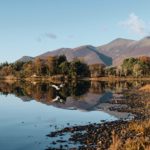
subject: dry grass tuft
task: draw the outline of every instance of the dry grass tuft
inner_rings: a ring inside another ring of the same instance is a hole
[[[115,134],[114,130],[112,133],[112,144],[110,146],[109,150],[119,150],[121,146],[122,143],[121,140],[117,134]]]
[[[140,134],[144,134],[144,133],[146,129],[150,129],[150,120],[145,120],[147,121],[139,122],[141,121],[137,122],[133,122],[129,124],[129,130],[131,131],[135,131],[135,132]]]
[[[123,129],[123,133],[122,136],[115,134],[114,130],[112,133],[112,143],[109,148],[109,150],[150,150],[150,120],[147,120],[143,121],[138,121],[129,123],[128,127],[125,129]]]
[[[140,91],[149,92],[150,92],[150,84],[148,84],[144,86],[139,89]]]

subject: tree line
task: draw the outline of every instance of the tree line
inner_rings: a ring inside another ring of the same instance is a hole
[[[121,76],[128,77],[126,76],[137,77],[143,77],[150,76],[150,57],[144,56],[140,56],[142,57],[134,58],[133,57],[124,59],[124,60],[121,66],[117,67],[111,67],[107,69],[106,70],[106,74],[108,75]]]
[[[10,63],[10,64],[6,62],[0,64],[0,75],[1,77],[10,76],[14,76],[20,78],[33,77],[47,76],[62,75],[67,76],[71,78],[74,78],[78,76],[82,77],[87,76],[89,76],[89,72],[88,65],[75,58],[72,62],[68,62],[66,56],[64,55],[60,55],[62,56],[50,56],[44,59],[38,58],[34,59],[34,61],[24,62],[19,61],[14,63]]]
[[[14,76],[18,78],[35,77],[46,76],[46,77],[59,75],[66,76],[71,79],[73,78],[82,77],[94,77],[92,78],[99,77],[116,76],[121,77],[125,77],[129,76],[136,77],[143,77],[150,76],[150,57],[144,56],[143,56],[136,58],[127,58],[123,61],[122,65],[116,67],[112,66],[108,67],[103,64],[96,64],[88,65],[85,63],[76,58],[72,61],[71,62],[67,61],[67,59],[65,55],[60,55],[62,56],[53,56],[55,57],[50,56],[46,58],[42,59],[41,58],[37,58],[32,61],[26,62],[20,62],[20,61],[13,63],[9,63],[5,62],[0,64],[0,77],[10,76]]]

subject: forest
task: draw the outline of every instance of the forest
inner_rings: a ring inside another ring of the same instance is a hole
[[[50,77],[60,75],[67,78],[71,79],[80,77],[81,78],[87,77],[91,78],[106,77],[112,76],[119,77],[149,77],[150,75],[150,57],[144,56],[139,57],[135,58],[126,58],[121,65],[117,66],[107,66],[103,64],[95,64],[89,65],[80,60],[76,58],[73,61],[69,62],[64,54],[59,56],[50,56],[46,58],[43,59],[39,58],[34,59],[34,61],[25,62],[21,62],[19,61],[14,63],[10,63],[6,62],[0,64],[0,78],[4,78],[9,76],[12,77],[19,79],[34,77]]]

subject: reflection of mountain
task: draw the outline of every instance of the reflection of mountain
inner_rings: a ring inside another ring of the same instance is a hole
[[[84,111],[90,111],[101,110],[106,112],[112,115],[118,116],[118,117],[122,115],[116,112],[109,111],[109,107],[113,105],[108,104],[115,95],[115,93],[122,93],[123,90],[132,88],[136,86],[138,87],[146,83],[142,82],[116,82],[112,83],[108,82],[90,82],[83,82],[83,81],[75,84],[69,84],[64,87],[59,91],[52,87],[50,83],[38,83],[34,84],[26,82],[16,83],[12,83],[0,82],[0,92],[5,95],[11,94],[15,95],[21,99],[26,102],[33,100],[35,100],[39,102],[47,105],[51,105],[58,108],[67,109],[76,109]]]
[[[50,85],[52,84],[50,83],[40,83],[32,84],[27,82],[15,83],[11,83],[1,82],[0,85],[0,92],[6,95],[10,93],[11,93],[22,99],[24,101],[29,101],[34,99],[35,100],[48,105],[54,105],[52,106],[68,109],[72,108],[77,109],[89,111],[91,110],[95,110],[96,108],[99,104],[109,102],[113,95],[112,92],[115,93],[119,93],[123,91],[121,90],[128,89],[144,83],[140,82],[118,82],[114,83],[104,82],[94,82],[92,81],[91,83],[83,81],[78,83],[71,85],[73,84],[68,84],[59,91],[58,91]]]
[[[27,102],[33,100],[31,97],[25,96],[17,96],[25,102]]]
[[[84,111],[89,111],[96,110],[97,106],[101,103],[103,103],[103,100],[106,100],[105,97],[106,99],[106,95],[109,93],[106,93],[98,94],[89,92],[80,97],[73,97],[71,96],[66,99],[65,104],[59,103],[52,103],[53,106],[65,109],[78,109]],[[109,99],[108,98],[107,96],[107,99],[107,100],[111,100],[111,96],[110,95]]]
[[[26,82],[9,83],[3,82],[0,83],[0,92],[3,94],[7,95],[7,94],[11,93],[19,97],[24,101],[29,101],[34,99],[35,100],[48,105],[53,105],[59,107],[66,108],[73,107],[77,109],[85,109],[90,110],[100,103],[104,103],[110,100],[113,95],[112,94],[112,90],[114,94],[115,92],[120,93],[122,90],[131,88],[137,86],[141,85],[139,84],[145,84],[142,82],[118,82],[114,83],[104,82],[93,82],[93,81],[90,83],[86,81],[84,81],[77,83],[73,84],[69,83],[62,88],[58,91],[50,85],[52,84],[50,83],[38,83],[34,84]],[[62,102],[58,101],[61,100]]]

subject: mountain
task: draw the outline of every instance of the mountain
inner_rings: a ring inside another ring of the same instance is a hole
[[[34,57],[25,56],[18,60],[16,61],[24,61],[22,62],[32,61],[33,59],[38,57],[43,59],[49,56],[53,56],[66,55],[68,61],[72,61],[75,58],[77,58],[83,61],[88,64],[96,64],[94,63],[104,64],[108,66],[113,65],[120,65],[123,61],[126,58],[131,57],[146,56],[150,56],[150,37],[146,37],[138,41],[127,39],[119,38],[114,40],[107,44],[101,46],[95,47],[90,45],[86,45],[75,48],[62,48],[55,50],[46,52],[46,53],[40,55],[33,58]]]
[[[135,41],[126,39],[121,38],[117,38],[119,39],[114,40],[107,44],[97,47],[97,50],[102,53],[112,58],[113,62],[113,65],[115,61],[119,58],[121,57],[119,56],[124,57],[124,53],[125,53],[128,47],[128,45],[129,45]]]
[[[35,60],[34,59],[34,57],[27,56],[23,56],[23,57],[17,60],[16,62],[27,62]]]
[[[112,63],[112,58],[107,56],[102,53],[98,52],[96,47],[89,45],[84,45],[86,46],[82,46],[75,48],[63,48],[52,51],[47,52],[39,56],[36,57],[44,58],[48,56],[64,55],[63,54],[67,57],[68,62],[69,61],[71,61],[75,58],[77,58],[83,61],[88,64],[93,64],[98,63],[102,64],[100,63],[107,65],[111,65]]]
[[[113,65],[120,65],[125,58],[131,57],[146,56],[150,56],[150,37],[146,37],[138,41],[131,40],[125,39],[120,38],[113,41],[105,45],[97,47],[97,50],[102,53],[112,58],[113,60]]]

